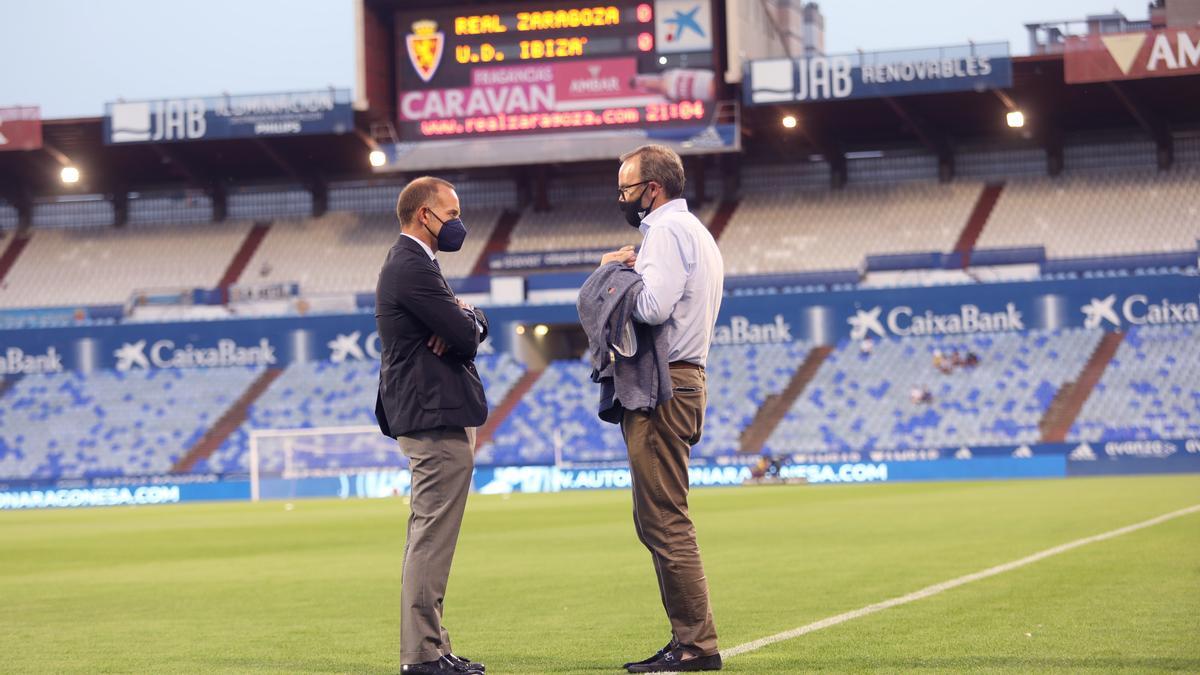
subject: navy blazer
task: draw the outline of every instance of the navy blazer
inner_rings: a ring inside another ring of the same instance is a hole
[[[393,438],[419,431],[447,427],[478,427],[486,421],[488,411],[482,383],[473,362],[478,346],[487,336],[487,319],[479,308],[472,313],[459,307],[436,262],[431,260],[419,244],[408,237],[401,236],[389,252],[379,276],[376,294],[376,319],[381,345],[380,379],[375,412],[382,434]],[[435,333],[447,343],[448,349],[440,358],[426,344]]]

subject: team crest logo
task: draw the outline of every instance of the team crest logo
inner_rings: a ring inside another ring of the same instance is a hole
[[[434,76],[440,64],[445,42],[443,33],[437,30],[437,22],[430,20],[420,20],[412,24],[412,33],[406,36],[407,51],[411,62],[415,70],[424,82],[428,83]]]

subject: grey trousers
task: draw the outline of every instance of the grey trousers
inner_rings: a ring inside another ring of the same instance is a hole
[[[409,459],[412,481],[409,516],[402,571],[401,614],[401,664],[414,664],[435,660],[452,651],[449,634],[442,623],[443,605],[451,565],[471,483],[476,430],[472,428],[443,428],[398,437],[400,448]]]

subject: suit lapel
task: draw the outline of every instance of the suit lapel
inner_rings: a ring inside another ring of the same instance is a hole
[[[419,259],[429,262],[429,258],[422,247],[418,243],[408,236],[401,234],[393,247],[399,248],[419,257]]]
[[[415,241],[411,238],[402,234],[399,237],[397,243],[393,246],[407,252],[419,262],[433,267],[441,280],[443,287],[452,293],[453,292],[441,271],[440,265],[435,258],[431,260],[423,248]]]

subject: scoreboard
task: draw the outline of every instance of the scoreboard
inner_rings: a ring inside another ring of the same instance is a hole
[[[652,51],[653,35],[647,31],[653,19],[653,9],[649,3],[639,3],[636,9],[626,11],[622,23],[622,8],[616,5],[550,10],[539,9],[511,10],[507,14],[465,15],[454,16],[454,60],[460,64],[618,55],[636,50]]]
[[[607,157],[636,140],[685,144],[698,135],[709,139],[708,144],[683,146],[714,151],[714,122],[718,89],[710,0],[622,0],[614,2],[523,2],[506,5],[470,5],[396,11],[395,16],[396,127],[399,140],[389,168],[413,169]],[[731,136],[727,128],[715,133],[719,142]]]

